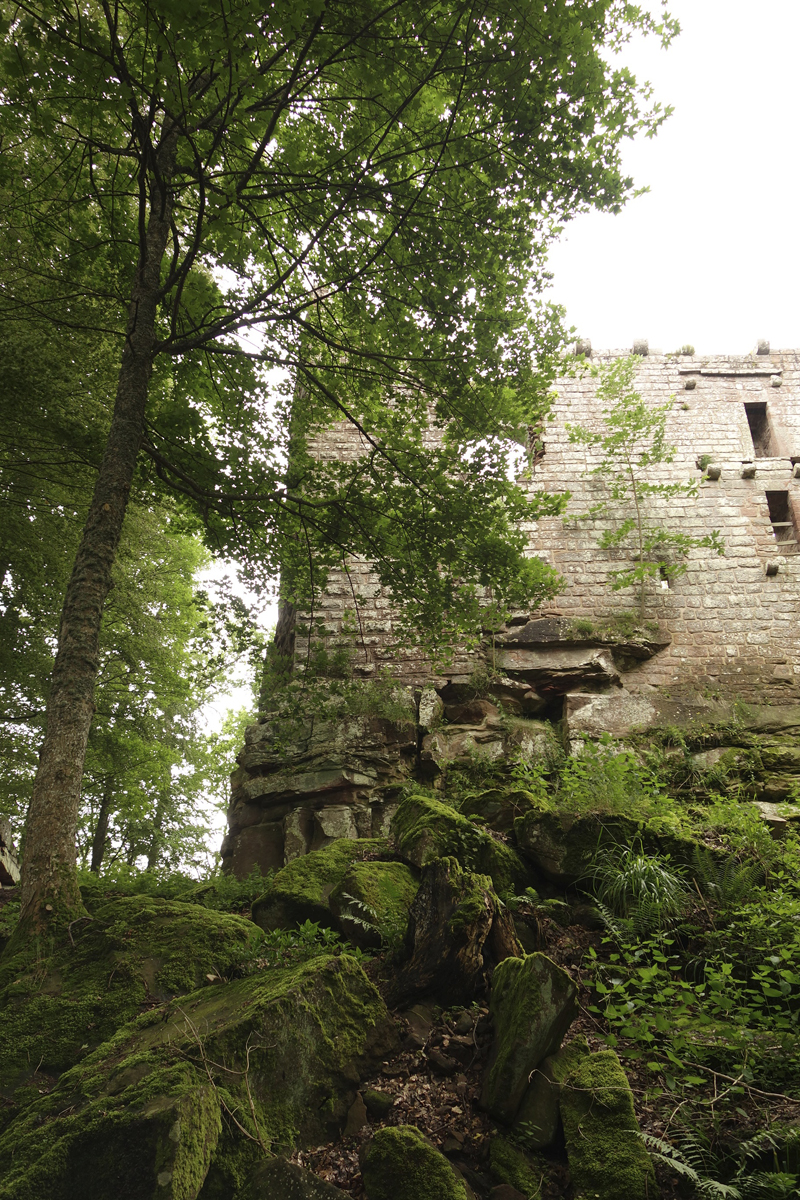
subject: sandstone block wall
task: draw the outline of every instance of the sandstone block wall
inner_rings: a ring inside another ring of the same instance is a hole
[[[673,464],[658,469],[657,480],[698,480],[698,496],[648,501],[650,514],[669,527],[700,536],[718,528],[726,544],[723,558],[704,548],[690,552],[687,572],[664,587],[657,581],[649,590],[647,618],[662,623],[672,635],[671,647],[625,674],[629,692],[691,688],[737,694],[747,699],[787,702],[797,695],[800,676],[800,639],[796,630],[800,605],[800,563],[795,526],[777,524],[779,517],[792,522],[800,517],[800,478],[794,477],[795,462],[800,463],[800,351],[778,351],[767,354],[711,357],[653,354],[641,360],[636,387],[654,405],[675,398],[667,423],[667,439],[678,448]],[[431,666],[419,653],[394,646],[392,607],[365,562],[351,561],[346,570],[334,571],[315,612],[300,615],[300,625],[322,620],[332,635],[328,644],[354,644],[354,674],[368,677],[386,668],[402,682],[416,684],[432,678]],[[605,522],[572,523],[549,517],[527,527],[531,553],[547,559],[564,577],[567,589],[540,614],[596,620],[637,608],[632,590],[612,591],[609,573],[632,557],[628,549],[602,550],[596,545]],[[601,429],[601,408],[592,371],[624,351],[594,353],[576,373],[558,381],[551,416],[538,436],[545,441],[525,487],[572,494],[568,512],[580,513],[606,495],[602,480],[586,475],[601,457],[595,450],[569,442],[567,423]],[[313,448],[323,457],[353,458],[367,451],[359,435],[342,424],[317,434]],[[474,655],[457,654],[449,678],[465,678],[475,665]],[[695,462],[707,454],[721,473],[717,480],[705,478]],[[309,652],[307,638],[296,642],[298,666]]]
[[[739,694],[745,699],[787,701],[796,695],[800,664],[800,563],[795,526],[772,525],[768,496],[772,493],[773,519],[783,503],[788,521],[800,517],[800,482],[793,470],[800,458],[800,355],[794,350],[761,355],[706,358],[657,354],[641,360],[636,388],[655,405],[675,398],[667,423],[667,440],[678,448],[674,462],[659,473],[662,480],[699,480],[698,496],[648,501],[650,510],[670,527],[698,536],[719,528],[726,546],[723,558],[704,548],[691,551],[686,574],[650,591],[647,615],[665,625],[672,635],[672,646],[627,674],[625,684],[630,692],[688,686]],[[557,602],[563,616],[595,618],[636,606],[631,591],[612,592],[608,574],[628,554],[597,548],[602,522],[571,525],[550,517],[530,529],[531,548],[559,570],[568,586]],[[569,512],[581,512],[606,494],[601,480],[585,475],[602,457],[594,449],[569,442],[567,423],[599,428],[601,415],[594,378],[588,370],[560,381],[551,416],[543,432],[545,453],[534,469],[530,487],[572,492]],[[708,454],[721,472],[718,480],[703,479],[695,461]],[[586,365],[603,365],[613,354],[595,355]]]

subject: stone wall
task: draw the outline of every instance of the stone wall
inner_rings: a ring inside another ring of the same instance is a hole
[[[691,551],[686,574],[651,592],[647,614],[664,624],[672,636],[670,648],[628,673],[625,687],[631,692],[691,687],[738,694],[747,699],[787,702],[797,696],[800,647],[797,624],[800,607],[800,558],[793,543],[779,545],[770,517],[767,493],[778,493],[773,505],[786,504],[790,521],[800,514],[800,480],[795,475],[795,461],[800,462],[800,354],[790,351],[737,357],[647,356],[639,367],[637,388],[655,405],[676,397],[667,422],[667,439],[678,448],[675,460],[661,475],[668,480],[698,479],[698,497],[656,502],[670,526],[697,536],[719,528],[725,543],[724,558],[703,549]],[[558,604],[564,616],[596,619],[635,605],[630,591],[614,593],[607,584],[610,573],[621,553],[597,548],[600,522],[571,526],[550,517],[530,530],[532,549],[558,569],[568,585]],[[551,417],[544,432],[545,454],[535,468],[531,487],[572,492],[570,511],[580,512],[605,494],[602,483],[585,475],[600,458],[592,450],[569,442],[566,424],[596,425],[601,417],[593,378],[588,371],[560,382]],[[745,405],[763,406],[766,419],[769,444],[754,445]],[[710,455],[720,474],[717,480],[705,478],[695,464],[701,455]],[[797,536],[792,526],[777,528],[779,537]],[[593,365],[607,362],[613,355],[601,353],[590,360]]]
[[[680,688],[734,690],[746,698],[787,702],[796,697],[800,666],[800,640],[796,635],[800,596],[800,558],[795,544],[777,544],[766,493],[784,497],[789,521],[800,511],[800,480],[794,476],[795,459],[800,464],[800,352],[780,351],[766,354],[716,357],[654,354],[642,359],[636,386],[655,405],[676,397],[667,424],[668,440],[678,448],[674,463],[660,470],[659,481],[698,480],[698,497],[650,502],[668,526],[699,536],[719,528],[725,543],[724,558],[704,549],[690,552],[687,573],[661,588],[659,580],[650,588],[647,617],[664,625],[673,637],[669,649],[628,673],[625,684],[630,692]],[[355,644],[354,673],[366,678],[385,668],[402,682],[418,684],[432,677],[429,664],[417,653],[393,647],[392,608],[365,562],[351,562],[348,572],[333,571],[326,595],[314,614],[302,614],[300,623],[322,619],[332,635],[330,644]],[[547,518],[529,526],[530,551],[551,563],[563,575],[567,589],[540,615],[599,620],[637,608],[632,590],[612,592],[608,573],[632,556],[628,551],[600,549],[596,543],[605,525],[599,521],[571,524],[559,518]],[[545,449],[533,468],[529,489],[572,493],[568,512],[582,512],[606,494],[602,481],[585,475],[600,459],[591,449],[568,442],[567,423],[599,428],[601,413],[592,370],[621,352],[598,353],[586,360],[586,369],[558,382],[551,415],[542,433]],[[365,452],[358,434],[341,425],[318,435],[314,448],[321,456],[350,457]],[[761,444],[755,447],[745,405],[764,406],[758,435]],[[463,680],[474,666],[474,656],[457,655],[449,677]],[[718,479],[705,478],[695,462],[706,454],[721,471]],[[308,647],[307,639],[296,639],[297,663],[303,663]],[[342,632],[343,622],[353,624],[357,610],[358,636]],[[796,538],[795,529],[784,527],[778,536]]]
[[[346,570],[334,571],[315,611],[296,614],[295,662],[298,687],[310,644],[303,631],[324,623],[327,648],[350,647],[354,677],[368,680],[388,671],[406,704],[402,721],[375,714],[332,719],[312,710],[289,725],[280,701],[250,729],[233,779],[228,833],[222,851],[224,867],[244,876],[254,864],[266,871],[333,840],[384,834],[405,783],[414,777],[434,781],[449,764],[474,758],[537,758],[555,736],[566,746],[580,739],[656,725],[715,720],[730,714],[733,700],[772,705],[796,722],[800,665],[800,562],[793,516],[800,497],[799,358],[794,351],[733,358],[649,355],[641,360],[636,387],[654,405],[675,398],[667,423],[667,440],[678,448],[673,463],[659,466],[654,482],[697,481],[697,495],[650,501],[653,519],[698,537],[718,528],[726,546],[723,558],[705,548],[691,550],[685,574],[649,585],[644,624],[635,617],[636,595],[610,588],[610,572],[632,562],[631,550],[598,548],[603,522],[544,518],[528,528],[530,553],[543,557],[563,575],[566,590],[543,612],[513,614],[507,626],[473,653],[458,652],[444,676],[418,653],[395,644],[392,607],[366,562],[350,561]],[[603,480],[588,474],[601,458],[593,449],[569,441],[568,424],[600,429],[602,415],[592,368],[615,357],[599,353],[559,382],[548,424],[535,432],[536,451],[524,485],[532,491],[571,492],[568,513],[582,513],[607,494]],[[321,456],[351,457],[366,452],[357,433],[341,425],[318,434],[315,449]],[[775,781],[762,789],[765,803],[795,786]],[[480,697],[471,677],[477,666],[484,669]],[[714,470],[702,471],[696,464],[709,457]]]

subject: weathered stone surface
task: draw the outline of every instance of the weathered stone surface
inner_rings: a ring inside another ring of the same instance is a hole
[[[417,722],[420,729],[430,732],[437,728],[441,722],[444,712],[444,702],[432,686],[423,688],[419,700]]]
[[[228,840],[229,853],[226,857],[228,869],[238,878],[246,878],[256,866],[263,874],[280,870],[284,863],[284,830],[282,822],[267,822],[248,826]]]
[[[551,882],[563,887],[569,887],[590,876],[598,852],[605,848],[628,846],[638,839],[649,852],[668,853],[678,863],[690,862],[695,844],[691,838],[623,816],[592,813],[584,814],[551,811],[547,812],[532,810],[515,821],[514,834],[520,849]]]
[[[468,724],[480,725],[488,718],[498,719],[500,715],[498,707],[490,701],[485,699],[475,699],[457,704],[449,704],[445,706],[444,713],[447,721],[455,725]]]
[[[307,920],[317,922],[329,928],[338,928],[337,918],[329,903],[331,895],[343,881],[353,864],[389,852],[389,844],[381,839],[350,840],[346,839],[295,859],[276,874],[265,893],[252,906],[252,920],[264,929],[293,928]]]
[[[367,1200],[467,1200],[467,1193],[463,1183],[442,1154],[430,1144],[421,1132],[414,1126],[400,1126],[380,1129],[361,1155],[361,1166]]]
[[[499,1187],[492,1192],[492,1199],[496,1194],[505,1200],[512,1200],[516,1196],[522,1196],[524,1200],[535,1200],[539,1194],[542,1171],[537,1172],[529,1156],[519,1147],[501,1135],[497,1135],[490,1141],[490,1170],[492,1179],[498,1181]]]
[[[556,691],[569,692],[581,684],[591,683],[597,686],[608,686],[619,683],[620,675],[609,649],[580,646],[538,647],[508,646],[496,654],[498,668],[526,681],[540,690],[544,687]]]
[[[777,804],[761,801],[754,801],[753,805],[769,829],[772,837],[779,840],[784,837],[791,823],[781,813]],[[797,817],[800,818],[800,812]]]
[[[510,1125],[516,1116],[527,1089],[530,1075],[544,1059],[555,1052],[577,1013],[577,990],[569,975],[543,954],[537,953],[521,958],[507,958],[494,972],[490,1005],[494,1020],[495,1034],[485,1076],[481,1104],[496,1119]]]
[[[534,1071],[513,1125],[524,1137],[526,1145],[536,1151],[546,1149],[554,1142],[560,1125],[559,1086],[556,1080],[554,1064],[558,1062],[560,1052],[555,1055],[545,1058]]]
[[[485,970],[509,955],[521,953],[510,916],[499,904],[488,877],[463,871],[455,858],[436,858],[424,867],[420,886],[410,912],[405,947],[406,960],[396,971],[388,986],[388,996],[393,1008],[422,996],[432,997],[444,1005],[468,1002],[483,981]]]
[[[476,754],[490,761],[500,761],[504,756],[504,731],[499,720],[494,723],[479,726],[449,725],[440,726],[435,732],[425,735],[422,742],[421,757],[423,764],[430,764],[438,769],[458,761],[469,762]]]
[[[527,871],[516,852],[486,831],[478,827],[456,810],[424,793],[417,791],[404,799],[393,818],[392,828],[399,855],[420,869],[435,858],[453,855],[465,869],[491,876],[495,891],[502,897],[509,893],[516,894],[523,889]]]
[[[272,1159],[258,1167],[245,1186],[244,1191],[239,1194],[241,1200],[346,1200],[347,1194],[321,1178],[279,1156]]]
[[[416,761],[416,713],[409,693],[407,721],[398,723],[378,716],[349,717],[344,711],[339,720],[299,720],[282,713],[271,714],[247,729],[245,747],[238,756],[239,768],[233,775],[228,834],[222,846],[223,869],[243,878],[255,864],[264,871],[281,868],[293,858],[328,845],[333,839],[372,837],[385,821],[384,806],[393,788],[406,780]]]
[[[556,812],[540,812],[534,810],[517,819],[514,826],[516,840],[522,850],[549,880],[562,886],[570,886],[587,877],[598,849],[604,845],[630,845],[639,830],[637,822],[627,817],[601,818],[593,814],[581,816]]]
[[[657,717],[657,709],[646,696],[632,695],[621,688],[606,694],[597,694],[573,692],[566,697],[564,714],[567,736],[571,739],[581,736],[596,738],[607,732],[615,736],[623,736],[635,728],[649,727]]]
[[[560,1085],[560,1108],[572,1181],[579,1200],[647,1200],[654,1195],[655,1177],[650,1157],[639,1138],[632,1096],[626,1075],[614,1050],[591,1053],[584,1039],[577,1039],[567,1047],[554,1066]]]
[[[465,798],[461,805],[460,811],[470,818],[479,817],[491,828],[500,832],[509,833],[513,830],[515,820],[535,807],[530,795],[522,789],[509,787],[507,788],[490,788]]]

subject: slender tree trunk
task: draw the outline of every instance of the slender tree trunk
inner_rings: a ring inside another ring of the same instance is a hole
[[[170,230],[171,204],[168,187],[174,168],[177,131],[164,134],[157,156],[159,183],[151,186],[146,227],[129,310],[128,324],[111,424],[87,519],[64,601],[51,689],[46,714],[46,730],[26,826],[21,895],[21,921],[42,927],[57,909],[77,909],[81,904],[76,875],[76,834],[80,791],[87,741],[94,710],[94,691],[99,659],[99,635],[104,604],[111,586],[111,575],[144,428],[145,409],[156,346],[155,326],[161,267]]]
[[[96,826],[93,839],[90,871],[94,873],[99,874],[106,847],[113,794],[114,777],[108,777],[105,782]]]
[[[162,847],[162,835],[166,804],[166,797],[159,795],[153,821],[153,831],[148,850],[147,870],[151,871],[155,869],[159,861]]]

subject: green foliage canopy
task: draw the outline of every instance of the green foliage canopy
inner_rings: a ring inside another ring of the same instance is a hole
[[[411,0],[387,6],[368,0],[298,6],[290,0],[274,0],[266,9],[243,1],[36,3],[7,6],[3,25],[0,180],[7,219],[21,237],[0,297],[0,315],[13,322],[23,310],[50,324],[98,327],[120,342],[137,262],[141,262],[147,206],[160,191],[169,196],[170,236],[160,271],[154,376],[143,445],[153,472],[192,503],[217,547],[235,553],[263,578],[283,568],[307,594],[312,553],[318,571],[347,552],[367,554],[398,599],[414,604],[413,620],[430,626],[461,609],[473,621],[472,597],[487,584],[514,603],[539,599],[555,586],[551,572],[526,556],[514,526],[531,508],[508,479],[506,444],[540,416],[562,334],[557,311],[530,302],[544,285],[544,253],[558,223],[592,204],[615,211],[633,191],[619,164],[620,138],[656,128],[664,114],[609,53],[637,29],[670,39],[676,26],[622,0],[427,5]],[[365,454],[360,463],[318,462],[306,451],[309,428],[342,419],[358,432]],[[294,439],[288,480],[289,395],[271,396],[264,372],[273,368],[292,378]],[[425,446],[424,431],[430,419],[441,429],[443,445]]]

